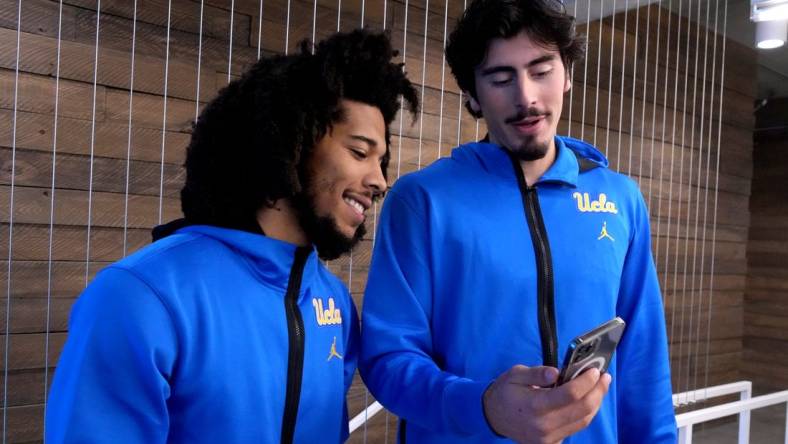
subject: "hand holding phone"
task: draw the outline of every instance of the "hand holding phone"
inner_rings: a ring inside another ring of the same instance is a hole
[[[606,371],[611,360],[616,347],[622,337],[625,327],[625,322],[619,316],[573,339],[570,343],[565,356],[564,365],[559,375],[556,385],[561,385],[575,378],[587,369],[596,368],[602,373]]]

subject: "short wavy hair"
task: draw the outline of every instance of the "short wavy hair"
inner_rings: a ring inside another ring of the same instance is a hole
[[[185,162],[186,182],[181,191],[181,206],[187,222],[243,229],[255,225],[257,210],[279,199],[291,197],[302,191],[305,160],[309,159],[315,145],[328,131],[333,123],[341,122],[344,117],[339,101],[349,99],[377,107],[385,120],[387,150],[382,165],[384,176],[388,167],[390,136],[388,127],[401,107],[400,98],[415,119],[419,108],[416,90],[406,76],[402,64],[391,61],[398,54],[393,50],[388,35],[360,29],[347,33],[335,34],[313,47],[306,41],[302,42],[298,53],[291,55],[278,55],[260,59],[239,79],[228,84],[204,109],[195,123]]]
[[[585,39],[575,33],[575,19],[566,13],[563,3],[558,0],[474,0],[467,8],[449,37],[445,52],[447,62],[460,88],[476,98],[474,70],[483,62],[491,41],[498,38],[509,39],[524,31],[535,42],[546,47],[558,49],[563,63],[567,70],[585,55]],[[466,108],[477,118],[482,116],[474,112],[466,100]]]

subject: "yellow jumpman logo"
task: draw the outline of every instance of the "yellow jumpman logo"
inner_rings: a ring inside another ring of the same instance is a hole
[[[612,236],[608,234],[606,226],[606,222],[603,222],[603,225],[600,236],[599,235],[598,240],[600,240],[606,237],[610,239],[611,241],[615,241],[615,240]]]
[[[329,356],[327,360],[328,361],[335,357],[339,359],[340,359],[344,358],[337,352],[336,347],[336,336],[335,336],[332,343]]]

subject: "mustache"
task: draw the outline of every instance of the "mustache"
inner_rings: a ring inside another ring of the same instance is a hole
[[[505,119],[505,123],[509,124],[518,122],[529,117],[534,117],[547,116],[549,113],[546,112],[534,107],[530,107],[526,109],[521,109],[513,116],[509,117]]]

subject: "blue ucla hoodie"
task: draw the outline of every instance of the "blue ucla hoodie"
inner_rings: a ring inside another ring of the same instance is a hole
[[[77,300],[70,319],[70,332],[55,373],[46,415],[46,439],[48,443],[102,442],[109,443],[218,443],[341,442],[347,437],[346,393],[355,370],[358,328],[356,311],[345,287],[319,262],[315,251],[244,231],[197,225],[187,227],[104,269]]]
[[[455,149],[450,157],[400,179],[387,196],[380,219],[364,302],[360,372],[371,393],[386,407],[401,417],[399,436],[406,443],[482,443],[504,441],[492,432],[483,414],[482,395],[493,380],[515,364],[561,366],[567,346],[573,338],[619,315],[628,325],[609,368],[613,382],[592,424],[563,442],[567,443],[672,443],[676,441],[663,306],[651,253],[648,212],[635,182],[609,170],[603,154],[580,140],[556,137],[557,160],[535,184],[526,184],[518,161],[498,145],[473,142]]]

